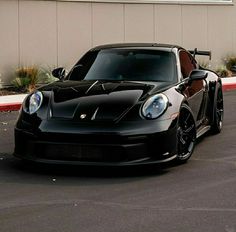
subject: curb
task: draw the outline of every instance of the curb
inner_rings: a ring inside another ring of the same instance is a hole
[[[22,104],[22,103],[27,95],[28,94],[18,94],[16,95],[12,95],[0,96],[0,112],[3,111],[16,111],[20,109]]]
[[[236,89],[236,83],[232,84],[230,84],[226,83],[228,84],[223,84],[222,89],[224,90],[222,91],[227,91]]]
[[[17,102],[15,103],[8,103],[0,104],[0,112],[3,111],[15,111],[20,110],[22,104],[21,102]]]
[[[16,111],[20,110],[22,103],[23,102],[19,102],[17,103],[1,103],[0,106],[0,112],[3,111]]]
[[[16,95],[14,96],[1,96],[0,99],[0,112],[9,111],[16,111],[20,110],[22,103],[26,95]],[[227,91],[234,90],[236,89],[236,77],[232,78],[222,78],[223,90],[223,91]]]

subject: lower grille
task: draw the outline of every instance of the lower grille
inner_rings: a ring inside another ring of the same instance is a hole
[[[86,145],[62,144],[53,144],[55,145],[47,144],[37,144],[35,147],[35,152],[34,153],[38,158],[54,160],[77,161],[91,161],[95,162],[99,161],[108,162],[118,162],[122,161],[127,160],[127,158],[122,147],[117,147],[113,148],[109,147],[103,147],[90,145],[90,146]]]
[[[99,143],[101,142],[94,143],[89,140],[77,142],[76,139],[68,142],[64,140],[65,141],[57,140],[58,141],[47,139],[49,140],[41,140],[33,135],[21,131],[15,130],[15,153],[20,157],[27,158],[32,160],[36,159],[62,161],[72,161],[105,162],[125,162],[144,158],[148,156],[148,150],[146,141],[139,141],[142,139],[128,141],[128,143],[119,143],[122,139],[119,137],[116,139],[112,137],[104,143]],[[102,136],[97,136],[98,140]]]

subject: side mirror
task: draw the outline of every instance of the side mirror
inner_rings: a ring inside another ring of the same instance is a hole
[[[196,70],[198,69],[194,70],[190,73],[189,80],[190,82],[196,80],[203,80],[207,78],[208,74],[209,73],[205,70]]]
[[[62,67],[58,67],[60,68],[57,68],[52,71],[52,75],[56,78],[60,79],[58,80],[63,80],[64,79],[66,74],[66,70]]]

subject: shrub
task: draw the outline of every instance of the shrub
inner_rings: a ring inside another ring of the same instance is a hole
[[[0,74],[0,89],[4,88],[3,87],[2,85],[3,83],[1,77],[1,72]]]
[[[232,71],[232,66],[236,66],[236,56],[231,56],[225,59],[225,65],[228,70]]]
[[[222,66],[218,67],[215,71],[220,77],[231,77],[232,76],[232,72],[228,70],[226,66]]]
[[[198,62],[200,66],[201,67],[205,69],[209,69],[211,66],[209,62],[207,61],[200,61]]]
[[[55,68],[48,67],[46,68],[42,67],[41,69],[40,67],[39,78],[39,83],[46,84],[51,83],[58,80],[59,79],[55,78],[52,74],[52,70]]]
[[[28,66],[23,66],[19,68],[18,68],[15,73],[16,77],[12,82],[12,84],[16,89],[17,91],[24,92],[31,92],[37,88],[35,87],[39,84],[47,84],[53,82],[57,80],[57,78],[53,77],[52,72],[52,68],[48,67],[49,68],[40,68],[35,66],[31,66],[27,67]]]
[[[12,82],[13,86],[19,90],[20,91],[27,92],[25,91],[29,92],[33,91],[36,87],[37,82],[38,84],[39,78],[38,80],[39,69],[35,66],[31,66],[29,67],[21,67],[16,70],[15,75],[16,73],[16,77]]]

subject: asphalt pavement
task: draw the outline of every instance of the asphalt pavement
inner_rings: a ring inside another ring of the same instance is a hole
[[[37,166],[21,163],[11,155],[14,148],[13,128],[18,112],[0,112],[0,232],[107,232],[196,232],[236,232],[236,144],[235,140],[236,128],[236,91],[224,92],[225,106],[224,128],[221,134],[205,136],[199,140],[191,160],[185,165],[175,166],[171,164],[159,166],[150,166],[135,168],[97,168],[91,167],[87,168],[63,166]]]

